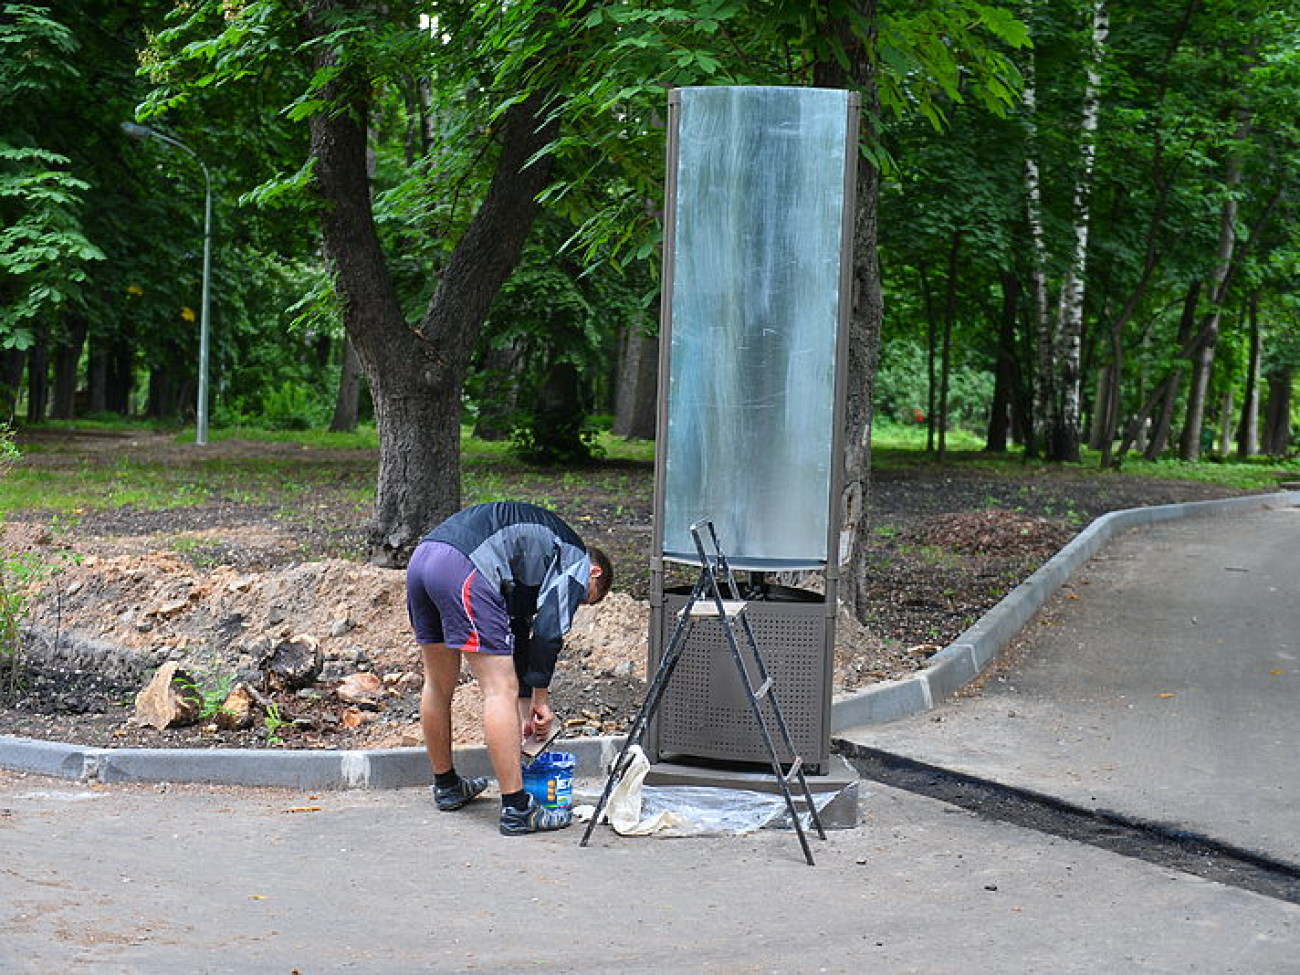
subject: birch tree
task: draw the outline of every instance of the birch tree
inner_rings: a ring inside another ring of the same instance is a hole
[[[1072,238],[1054,310],[1049,308],[1048,253],[1042,210],[1041,166],[1036,157],[1038,142],[1034,116],[1037,106],[1036,77],[1028,80],[1024,102],[1030,126],[1030,150],[1026,155],[1026,201],[1034,256],[1033,289],[1038,355],[1036,445],[1050,461],[1079,461],[1080,452],[1080,369],[1090,216],[1089,204],[1096,153],[1096,137],[1100,112],[1101,69],[1109,28],[1109,17],[1105,0],[1098,0],[1092,6],[1087,48],[1083,53],[1085,83],[1081,100],[1077,162],[1071,200]]]

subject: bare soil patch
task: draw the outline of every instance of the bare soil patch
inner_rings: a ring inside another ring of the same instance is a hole
[[[40,469],[115,463],[122,455],[160,461],[203,484],[205,471],[228,471],[283,456],[312,476],[275,502],[246,503],[224,482],[209,478],[200,502],[164,511],[125,507],[87,511],[72,523],[40,511],[8,512],[3,528],[6,549],[33,552],[60,569],[33,593],[24,687],[13,705],[0,711],[0,732],[105,747],[231,747],[366,748],[418,745],[419,660],[406,623],[402,573],[365,564],[359,553],[366,511],[354,501],[357,488],[373,481],[375,458],[369,451],[326,451],[225,440],[200,449],[163,438],[60,435],[57,442],[27,453],[21,463]],[[910,674],[983,614],[1096,516],[1119,508],[1222,497],[1232,491],[1210,485],[1030,467],[1010,475],[947,464],[878,472],[869,495],[873,542],[864,556],[871,570],[871,613],[863,625],[841,613],[836,654],[837,692]],[[547,503],[616,559],[616,591],[599,606],[583,608],[570,636],[552,691],[555,707],[573,736],[624,731],[643,699],[649,626],[647,601],[652,479],[650,465],[611,463],[564,474],[508,465],[493,472],[527,497]],[[134,695],[161,662],[176,660],[211,692],[236,680],[260,683],[259,660],[275,642],[306,633],[319,644],[325,665],[311,687],[269,693],[282,723],[224,732],[209,721],[160,731],[131,722]],[[462,744],[479,741],[477,688],[467,680],[458,696],[455,733]],[[358,671],[376,674],[383,690],[361,706],[338,699],[339,683]]]

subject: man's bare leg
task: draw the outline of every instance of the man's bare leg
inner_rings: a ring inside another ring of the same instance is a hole
[[[502,795],[518,792],[523,786],[520,758],[521,724],[518,706],[518,681],[512,656],[471,653],[465,655],[472,673],[479,684],[484,697],[483,725],[487,751]]]
[[[445,773],[453,769],[452,740],[452,702],[459,679],[462,655],[460,651],[440,644],[420,644],[424,675],[420,704],[420,721],[426,749],[434,774]]]

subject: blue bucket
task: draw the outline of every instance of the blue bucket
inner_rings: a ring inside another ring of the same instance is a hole
[[[546,808],[568,808],[572,801],[572,784],[576,758],[574,754],[565,752],[544,752],[531,762],[522,766],[524,789]]]

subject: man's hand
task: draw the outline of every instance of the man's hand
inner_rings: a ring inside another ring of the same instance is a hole
[[[522,734],[524,738],[532,735],[544,739],[549,733],[555,721],[555,716],[549,705],[546,689],[534,689],[532,698],[520,700],[523,721],[522,726]]]

